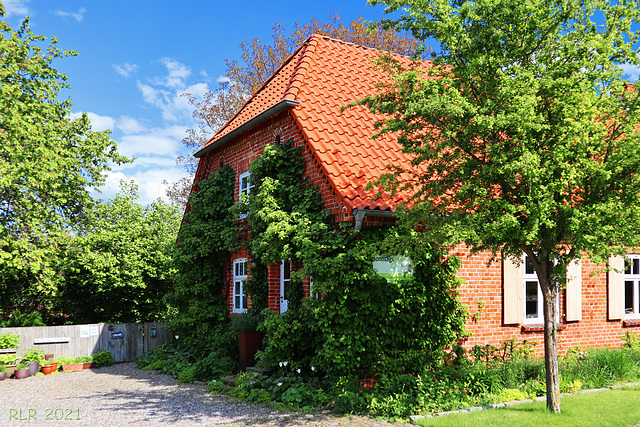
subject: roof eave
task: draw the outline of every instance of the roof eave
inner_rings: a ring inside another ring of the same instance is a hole
[[[212,150],[218,147],[227,141],[255,126],[268,118],[273,116],[285,109],[294,107],[300,105],[299,101],[285,99],[266,110],[229,133],[209,144],[198,151],[193,155],[197,158],[200,158]]]

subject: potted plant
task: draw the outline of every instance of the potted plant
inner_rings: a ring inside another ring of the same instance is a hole
[[[19,363],[16,367],[14,374],[14,378],[19,379],[21,379],[29,377],[29,370],[28,366],[24,363]]]
[[[23,362],[27,363],[29,371],[29,375],[34,376],[39,370],[39,363],[44,357],[44,351],[35,348],[31,348],[25,351],[23,358]]]
[[[0,334],[0,354],[4,354],[9,353],[15,354],[20,341],[20,336],[16,334],[8,332],[3,332],[5,333]]]
[[[10,378],[13,374],[15,370],[17,362],[16,363],[16,358],[15,354],[4,354],[0,355],[0,363],[4,366],[7,378]]]
[[[62,368],[63,372],[73,372],[82,371],[84,363],[76,358],[65,357],[61,357],[58,361]]]
[[[83,369],[88,369],[94,367],[93,359],[91,355],[87,356],[81,356],[76,358],[77,363],[83,363]]]
[[[242,368],[251,367],[255,365],[255,354],[260,349],[261,345],[262,334],[257,329],[262,319],[260,315],[249,312],[235,315],[232,319],[232,328],[238,332],[238,336],[240,363]]]
[[[58,363],[56,362],[51,363],[45,362],[44,362],[41,367],[41,371],[42,371],[44,375],[49,375],[56,371],[57,371]]]
[[[6,379],[7,375],[5,365],[2,363],[0,363],[0,381],[2,381]]]

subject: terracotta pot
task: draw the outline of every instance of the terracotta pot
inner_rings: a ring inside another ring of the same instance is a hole
[[[65,372],[74,372],[81,371],[83,368],[83,363],[75,363],[71,364],[63,364],[61,369]]]
[[[44,375],[49,375],[54,372],[57,368],[57,366],[54,367],[53,365],[46,365],[48,366],[43,366],[41,369]]]
[[[251,367],[255,365],[255,354],[260,349],[262,333],[255,331],[244,331],[238,333],[240,363],[242,368]]]
[[[84,362],[83,365],[83,369],[89,369],[94,367],[95,366],[95,362]]]
[[[35,376],[35,375],[39,370],[39,362],[30,362],[26,365],[28,365],[29,376]]]
[[[29,377],[29,369],[16,369],[14,373],[14,378],[17,379],[23,379]]]

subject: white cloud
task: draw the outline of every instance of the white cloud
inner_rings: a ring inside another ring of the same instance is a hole
[[[2,0],[3,5],[6,13],[6,16],[9,17],[13,15],[17,15],[23,17],[30,14],[27,4],[30,3],[30,0]]]
[[[124,135],[118,142],[118,152],[124,156],[131,157],[140,155],[145,156],[165,156],[175,160],[182,147],[182,140],[186,135],[186,126],[171,126],[166,128],[154,128],[142,134],[132,134]]]
[[[126,63],[121,65],[114,64],[112,65],[115,71],[120,75],[124,77],[128,77],[135,73],[137,69],[138,66],[135,64]]]
[[[106,175],[105,185],[100,188],[101,193],[96,193],[92,195],[96,198],[100,198],[106,201],[114,197],[120,188],[120,180],[128,181],[134,180],[139,187],[139,193],[140,198],[139,202],[143,205],[147,205],[158,198],[168,201],[166,194],[166,187],[162,184],[163,180],[170,182],[175,182],[189,174],[179,167],[173,167],[171,168],[157,168],[145,170],[139,170],[132,173],[125,173],[121,171],[110,171]]]
[[[220,83],[230,83],[231,81],[231,79],[227,76],[220,76],[217,78],[217,82]]]
[[[78,22],[82,22],[84,18],[84,14],[87,12],[87,8],[82,7],[76,12],[68,12],[60,10],[56,10],[54,13],[55,15],[63,17],[70,17],[74,19]]]
[[[115,120],[108,116],[101,116],[97,114],[90,112],[86,112],[87,115],[91,123],[91,128],[93,131],[100,132],[107,130],[113,130],[114,128]],[[83,112],[74,112],[70,114],[70,118],[74,119],[82,117]]]
[[[131,134],[140,133],[146,131],[146,127],[136,119],[128,116],[121,116],[116,123],[116,128],[120,130],[126,134]]]
[[[629,78],[632,81],[636,81],[639,79],[640,75],[640,67],[635,65],[629,64],[622,64],[621,67],[624,72]]]
[[[198,98],[208,91],[208,85],[205,83],[198,83],[187,87],[182,86],[173,91],[154,87],[150,85],[138,81],[137,85],[142,94],[143,98],[145,102],[158,108],[162,111],[162,116],[164,120],[171,121],[183,120],[191,117],[193,108],[186,98],[181,94],[189,93]]]
[[[168,75],[162,77],[156,78],[154,82],[157,85],[165,86],[171,88],[181,88],[185,86],[187,80],[191,74],[191,70],[185,65],[171,58],[164,58],[159,61],[167,68]]]

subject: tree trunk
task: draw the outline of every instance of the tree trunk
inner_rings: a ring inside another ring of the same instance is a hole
[[[545,355],[546,381],[546,389],[547,407],[549,411],[556,413],[561,413],[560,402],[559,373],[556,326],[557,312],[558,286],[551,286],[554,290],[542,286],[543,299],[544,305],[544,333]]]

